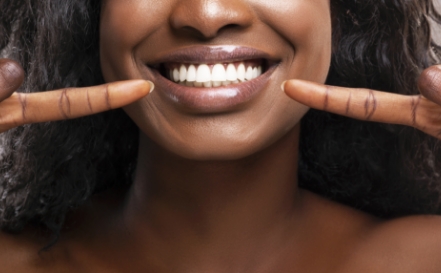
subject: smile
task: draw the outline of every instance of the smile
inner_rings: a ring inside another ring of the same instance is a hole
[[[276,67],[278,62],[266,54],[255,49],[232,46],[218,46],[214,47],[194,46],[166,54],[147,66],[152,70],[160,95],[171,101],[177,105],[193,112],[204,113],[210,113],[226,111],[250,101],[264,89]]]
[[[170,64],[166,66],[167,78],[181,85],[192,87],[206,87],[204,88],[226,86],[243,82],[249,81],[258,77],[262,74],[262,61],[257,60],[255,61],[229,63],[203,64]]]

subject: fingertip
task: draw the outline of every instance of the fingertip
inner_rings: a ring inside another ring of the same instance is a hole
[[[155,87],[154,83],[152,81],[146,80],[137,80],[132,84],[136,85],[132,87],[134,87],[139,88],[137,89],[142,90],[145,95],[152,93]],[[139,86],[136,86],[137,84]]]
[[[287,81],[286,80],[282,82],[281,86],[281,90],[284,92],[285,92],[285,85]]]
[[[291,90],[296,88],[296,80],[294,79],[289,79],[291,80],[287,80],[282,83],[282,90],[286,93],[288,94]]]
[[[131,80],[119,82],[116,83],[117,87],[118,90],[126,93],[127,92],[131,92],[132,94],[136,94],[139,96],[145,96],[149,94],[153,91],[155,86],[154,85],[152,81],[140,79],[138,80]]]
[[[152,93],[155,87],[154,83],[151,81],[147,80],[148,84],[149,82],[150,87],[149,94]]]
[[[292,80],[288,80],[283,83],[283,88],[285,92],[286,93],[290,95],[301,92],[303,93],[306,91],[308,91],[309,92],[314,90],[315,85],[312,85],[314,84],[307,81],[306,81],[295,79],[290,79]]]

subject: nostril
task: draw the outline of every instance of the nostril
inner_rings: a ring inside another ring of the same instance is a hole
[[[217,29],[212,29],[212,31],[202,31],[196,28],[190,27],[191,26],[186,26],[176,31],[177,36],[178,35],[188,35],[196,37],[197,39],[204,40],[211,39],[217,36],[221,33],[228,30],[232,29],[236,29],[240,28],[240,26],[236,24],[229,24]]]
[[[218,33],[222,32],[224,30],[232,29],[236,29],[240,28],[240,25],[236,24],[228,24],[224,26],[218,30]]]
[[[172,28],[177,35],[181,35],[190,34],[201,39],[211,39],[217,36],[222,31],[229,29],[245,28],[251,25],[254,20],[254,13],[244,1],[221,1],[207,1],[195,0],[193,1],[180,1],[174,8],[169,18],[169,22]]]

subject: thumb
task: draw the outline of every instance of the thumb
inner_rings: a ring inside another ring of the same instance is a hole
[[[15,91],[21,86],[24,80],[24,72],[21,66],[16,62],[11,60],[5,59],[0,59],[0,101],[2,101],[10,96]]]
[[[423,96],[441,106],[441,65],[440,65],[430,67],[423,71],[418,80],[418,86],[419,90]]]

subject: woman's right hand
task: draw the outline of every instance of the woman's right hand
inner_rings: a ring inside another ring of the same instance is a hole
[[[0,59],[0,133],[25,124],[43,122],[76,118],[122,107],[138,100],[150,93],[154,86],[152,82],[141,80],[135,80],[116,82],[97,86],[82,88],[69,88],[51,91],[31,93],[20,93],[16,92],[23,82],[24,78],[24,72],[20,65],[12,60],[4,59]]]

